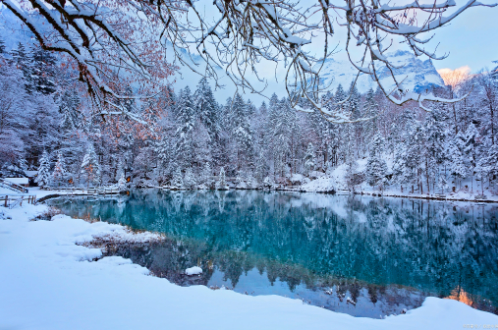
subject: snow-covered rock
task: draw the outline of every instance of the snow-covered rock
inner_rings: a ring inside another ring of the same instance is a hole
[[[200,267],[196,266],[188,268],[185,270],[185,274],[190,276],[195,275],[203,274],[202,273],[202,269]]]
[[[316,179],[320,178],[324,176],[324,173],[319,171],[310,171],[309,176],[309,178],[313,180]]]
[[[290,181],[292,185],[300,185],[305,184],[311,181],[307,178],[300,174],[294,174],[290,177],[289,181]]]

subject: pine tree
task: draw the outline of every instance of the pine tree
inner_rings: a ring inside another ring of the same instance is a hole
[[[255,165],[255,176],[261,183],[265,177],[269,174],[270,169],[268,165],[268,159],[264,151],[262,150],[261,150],[258,157],[257,157]]]
[[[406,161],[406,148],[405,143],[401,142],[396,144],[394,152],[392,172],[393,176],[392,177],[392,183],[400,184],[401,188],[401,192],[403,192],[402,184],[406,182],[405,174],[407,173],[407,169],[405,161]]]
[[[25,89],[28,94],[33,91],[33,85],[32,70],[30,56],[26,48],[23,44],[19,42],[17,48],[11,50],[10,54],[12,58],[11,61],[15,66],[15,67],[23,72],[24,79]]]
[[[364,115],[366,118],[370,118],[370,120],[365,121],[365,141],[370,141],[375,135],[377,131],[377,117],[379,113],[379,106],[376,99],[373,89],[371,87],[367,93],[365,98],[364,109]]]
[[[451,175],[455,178],[455,181],[460,180],[466,177],[468,173],[468,168],[465,162],[464,156],[460,150],[455,143],[450,146],[450,150],[449,153],[451,156],[450,167],[450,171]]]
[[[498,144],[495,143],[489,148],[487,150],[479,159],[477,163],[476,170],[480,177],[481,183],[481,193],[483,194],[484,179],[490,175],[495,176],[498,174]]]
[[[64,179],[64,177],[66,173],[66,167],[65,160],[61,151],[60,150],[57,154],[57,162],[56,162],[52,176],[53,177],[53,181],[56,185],[60,186],[61,183]]]
[[[247,115],[247,106],[241,96],[237,93],[233,101],[231,115],[232,129],[231,133],[235,141],[236,145],[237,171],[244,170],[250,168],[252,169],[254,165],[253,142],[253,135]]]
[[[224,167],[221,167],[220,169],[218,185],[218,189],[221,190],[226,190],[228,187],[226,181],[226,179]]]
[[[81,118],[81,114],[78,108],[81,102],[79,97],[76,91],[65,91],[62,95],[58,101],[60,118],[60,128],[68,132],[72,132],[73,131],[80,126]]]
[[[50,171],[51,166],[50,157],[47,151],[45,150],[44,150],[39,161],[40,165],[38,169],[38,171],[36,181],[40,187],[45,187],[49,185],[51,180]]]
[[[2,58],[4,53],[5,55],[6,51],[5,43],[1,37],[0,38],[0,58],[1,56]]]
[[[215,141],[220,133],[220,128],[218,124],[217,114],[218,114],[217,108],[217,104],[210,86],[206,78],[202,78],[199,83],[196,91],[194,95],[195,104],[196,112],[201,122],[206,128],[210,137],[211,141]]]
[[[387,173],[387,167],[386,163],[382,157],[382,150],[383,140],[380,135],[377,135],[374,140],[370,153],[367,164],[367,175],[368,183],[373,186],[378,184],[382,184],[384,180]]]
[[[177,167],[173,175],[173,177],[171,183],[171,187],[174,189],[183,189],[184,185],[183,182],[183,178],[182,173],[180,167]]]
[[[80,167],[81,169],[80,173],[84,176],[87,182],[87,185],[93,184],[94,185],[98,185],[100,181],[101,173],[100,165],[98,161],[98,158],[92,143],[90,143],[88,147],[87,152],[84,156],[83,161]]]
[[[123,171],[121,171],[117,185],[117,186],[120,192],[126,189],[126,181],[125,176]]]
[[[54,81],[56,62],[56,58],[53,53],[49,51],[43,50],[43,48],[38,46],[31,49],[31,61],[32,73],[31,71],[33,82],[31,87],[35,91],[42,94],[47,95],[54,93],[56,89],[56,86]]]
[[[307,173],[308,173],[314,170],[316,165],[316,159],[314,147],[311,141],[308,145],[304,159],[304,167]]]
[[[197,183],[193,172],[192,169],[193,168],[187,168],[185,172],[184,182],[183,180],[184,186],[188,189],[194,189]]]
[[[196,118],[195,117],[195,111],[190,90],[188,86],[181,91],[176,108],[176,120],[178,127],[176,133],[178,139],[177,142],[177,147],[178,163],[185,168],[192,166],[194,154],[193,147],[193,139],[192,135],[194,130]]]
[[[210,187],[212,184],[212,173],[211,166],[209,162],[205,162],[201,177],[202,178],[201,181],[208,187]]]
[[[288,103],[286,100],[282,100],[276,105],[278,114],[276,118],[274,130],[274,145],[273,149],[274,157],[274,166],[275,174],[279,174],[280,177],[284,177],[285,173],[284,174],[288,162],[287,158],[290,150],[290,139],[291,131],[290,133],[289,113],[290,111]]]

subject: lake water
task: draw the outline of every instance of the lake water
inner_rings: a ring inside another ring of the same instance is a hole
[[[216,289],[223,286],[243,294],[256,295],[274,294],[301,300],[305,303],[352,315],[378,318],[420,306],[427,295],[459,300],[476,308],[498,314],[498,206],[491,204],[456,203],[400,199],[385,199],[360,196],[335,196],[322,194],[245,191],[215,192],[173,192],[154,190],[143,190],[120,196],[101,198],[54,199],[48,202],[70,216],[123,224],[135,229],[164,233],[167,237],[163,242],[143,245],[117,245],[107,250],[106,255],[120,255],[148,268],[155,274],[180,285],[204,285]],[[184,276],[185,268],[199,265],[204,271],[202,276]]]

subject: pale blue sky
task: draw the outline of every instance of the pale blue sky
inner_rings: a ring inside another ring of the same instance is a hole
[[[458,17],[448,26],[441,29],[437,33],[431,45],[437,45],[436,41],[440,43],[439,50],[441,54],[444,52],[450,52],[449,58],[441,61],[432,61],[437,69],[446,68],[453,69],[468,65],[474,73],[486,67],[491,70],[495,65],[491,62],[498,59],[498,7],[491,8],[487,7],[478,7],[469,9]],[[482,1],[485,3],[492,3],[488,1]]]

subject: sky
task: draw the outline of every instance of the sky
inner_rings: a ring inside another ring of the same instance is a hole
[[[438,30],[434,39],[433,46],[437,45],[436,41],[440,43],[439,50],[442,52],[450,52],[448,58],[440,61],[433,61],[434,65],[437,69],[447,68],[454,69],[465,66],[469,66],[472,73],[476,73],[485,68],[491,69],[495,67],[493,61],[498,60],[498,7],[491,8],[487,7],[471,8],[464,12],[449,25]],[[483,3],[491,4],[491,1],[483,1]]]

